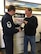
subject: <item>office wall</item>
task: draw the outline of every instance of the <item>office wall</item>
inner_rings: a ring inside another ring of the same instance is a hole
[[[39,32],[41,32],[41,15],[34,15],[37,17],[38,21],[38,25],[36,35],[36,42],[40,41],[40,36]]]
[[[1,0],[0,3],[0,15],[3,15],[4,13],[4,0]]]

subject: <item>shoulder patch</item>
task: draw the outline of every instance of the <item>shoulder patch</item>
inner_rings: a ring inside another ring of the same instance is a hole
[[[7,27],[10,28],[12,27],[12,25],[10,21],[7,22]]]

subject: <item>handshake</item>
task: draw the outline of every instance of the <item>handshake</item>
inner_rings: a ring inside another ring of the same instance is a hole
[[[26,24],[29,22],[24,20],[24,22],[20,25],[18,29],[20,33],[23,29],[24,30],[25,23]]]
[[[20,33],[22,30],[24,30],[24,25],[26,24],[22,23],[18,29]]]
[[[18,29],[20,33],[22,31],[20,27]]]

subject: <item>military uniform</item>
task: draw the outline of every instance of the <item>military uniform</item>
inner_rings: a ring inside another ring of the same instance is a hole
[[[6,54],[13,54],[13,34],[17,33],[19,30],[15,29],[16,25],[14,23],[12,19],[12,16],[7,13],[3,16],[2,21],[3,33],[3,37],[6,49]],[[17,24],[17,26],[18,26],[18,25]]]

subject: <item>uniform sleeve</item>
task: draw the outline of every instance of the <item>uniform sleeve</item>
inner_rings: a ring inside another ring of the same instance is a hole
[[[2,21],[3,29],[4,27],[4,32],[8,34],[13,34],[18,32],[20,30],[16,29],[15,28],[15,24],[14,24],[12,19],[6,18],[5,17]]]
[[[14,24],[13,20],[11,18],[12,26],[13,33],[15,33],[19,32],[19,30],[15,28],[21,26],[18,24]]]

